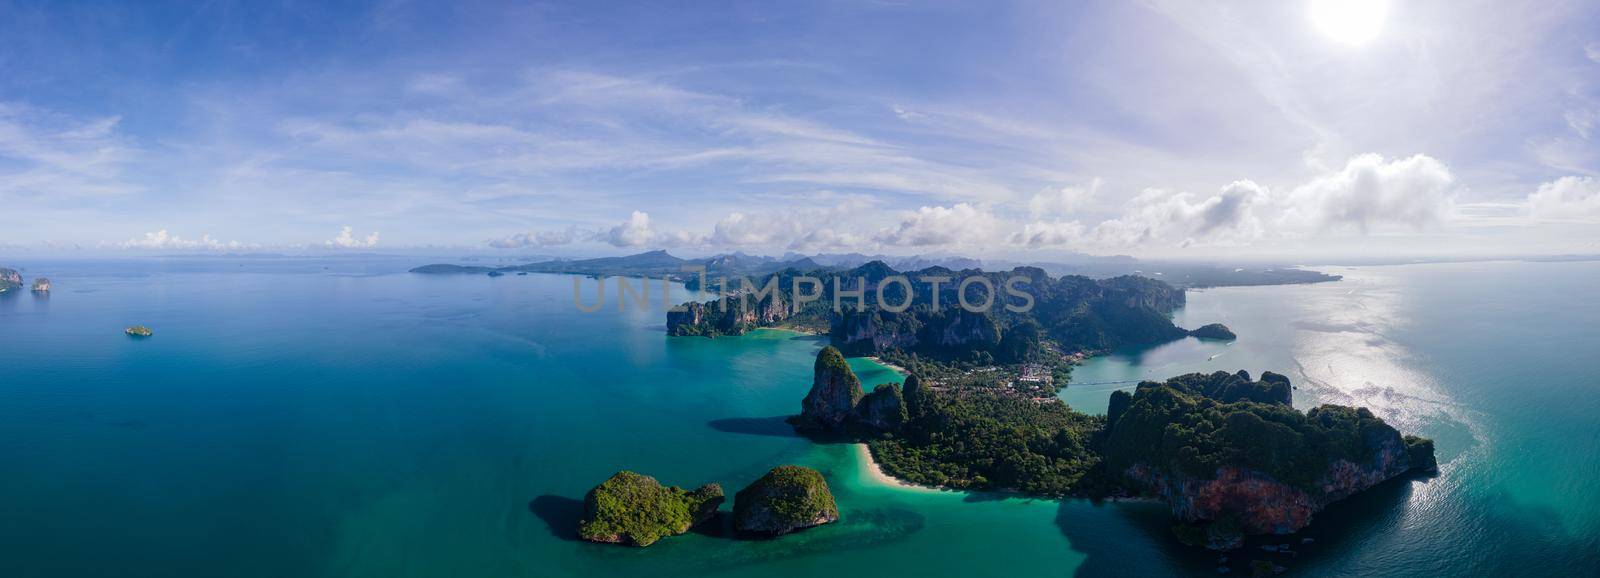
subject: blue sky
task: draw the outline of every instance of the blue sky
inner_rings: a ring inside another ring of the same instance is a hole
[[[667,248],[683,254],[815,252],[956,253],[1046,258],[1068,251],[1174,257],[1600,253],[1600,6],[1583,2],[1361,0],[1378,12],[1317,12],[1319,0],[1244,2],[686,2],[682,3],[0,2],[0,249],[9,251],[388,250],[435,247],[515,254],[589,255]],[[1346,18],[1371,38],[1353,39]]]

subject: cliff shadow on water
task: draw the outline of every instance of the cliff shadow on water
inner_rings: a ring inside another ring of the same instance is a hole
[[[1250,576],[1252,562],[1260,560],[1284,567],[1291,573],[1303,573],[1332,561],[1338,554],[1359,546],[1362,539],[1398,525],[1405,512],[1404,506],[1414,491],[1413,481],[1426,480],[1427,476],[1413,475],[1396,477],[1327,507],[1303,531],[1286,535],[1247,536],[1241,548],[1224,552],[1183,544],[1174,538],[1174,521],[1166,504],[1155,502],[1093,502],[1086,500],[1065,500],[1060,508],[1055,522],[1074,550],[1087,556],[1073,575],[1082,578],[1109,576],[1162,575],[1217,576],[1219,567],[1229,567],[1229,575]],[[1151,556],[1129,557],[1129,551],[1151,552]],[[1286,551],[1267,551],[1262,547],[1276,547],[1287,545]]]
[[[579,538],[577,530],[584,506],[582,500],[547,494],[537,497],[529,503],[528,510],[545,523],[550,534],[564,541],[578,542]]]
[[[706,422],[709,427],[720,432],[749,435],[795,438],[799,436],[792,425],[787,420],[791,417],[786,415],[767,417],[739,417],[716,419]]]

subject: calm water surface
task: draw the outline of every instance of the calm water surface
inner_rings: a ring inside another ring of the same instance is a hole
[[[817,445],[792,436],[780,417],[797,411],[820,340],[769,330],[738,339],[665,338],[659,309],[579,313],[571,306],[572,276],[411,276],[402,260],[152,260],[3,262],[56,282],[50,297],[10,293],[0,302],[0,576],[813,576],[818,574],[892,576],[1215,575],[1215,555],[1174,545],[1160,504],[1064,502],[890,487],[868,477],[854,445]],[[1307,532],[1317,540],[1292,559],[1251,551],[1234,557],[1273,559],[1300,575],[1591,575],[1600,557],[1600,424],[1600,307],[1590,298],[1600,282],[1600,264],[1482,263],[1341,269],[1345,282],[1305,286],[1193,291],[1179,324],[1227,323],[1241,335],[1234,344],[1192,340],[1090,360],[1061,397],[1084,411],[1103,411],[1109,390],[1189,371],[1273,370],[1295,379],[1297,407],[1327,402],[1364,404],[1404,430],[1438,439],[1443,473],[1429,481],[1392,483],[1328,509]],[[709,529],[636,550],[577,542],[572,529],[583,492],[618,469],[627,467],[684,487],[717,480],[732,492],[782,462],[810,465],[826,473],[845,521],[773,541],[732,540]],[[869,386],[899,376],[859,358],[852,362]],[[133,341],[120,332],[128,324],[149,324],[157,336]]]

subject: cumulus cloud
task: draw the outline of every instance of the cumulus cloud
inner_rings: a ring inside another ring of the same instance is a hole
[[[222,250],[252,248],[251,246],[242,244],[237,241],[222,242],[213,238],[208,234],[204,234],[199,240],[185,239],[179,236],[170,234],[165,228],[158,231],[145,233],[143,237],[130,238],[116,246],[126,249],[157,250]]]
[[[356,238],[353,233],[353,228],[347,225],[342,227],[340,234],[335,238],[325,241],[324,245],[331,248],[345,249],[346,248],[371,248],[377,246],[379,239],[379,233],[375,231],[362,238]]]
[[[666,231],[654,229],[649,214],[642,211],[633,211],[629,219],[598,235],[598,239],[614,246],[623,248],[653,246],[666,247],[703,245],[706,241],[705,235],[699,235],[686,231]]]
[[[1600,179],[1593,177],[1568,176],[1541,185],[1526,199],[1530,214],[1537,218],[1549,220],[1564,220],[1600,218]]]
[[[774,214],[752,215],[739,212],[733,212],[716,224],[709,239],[712,244],[731,246],[754,246],[771,245],[785,242],[801,234],[801,226],[797,219]]]
[[[1029,203],[1030,214],[1036,219],[1052,217],[1068,217],[1085,208],[1093,201],[1102,183],[1101,179],[1095,178],[1086,186],[1067,186],[1048,189],[1033,196]]]
[[[587,236],[593,236],[592,232],[587,235],[575,226],[559,230],[537,231],[526,232],[488,241],[489,246],[502,249],[533,247],[549,247],[567,245],[575,242]]]
[[[1198,244],[1242,244],[1262,237],[1264,227],[1256,212],[1257,208],[1271,202],[1270,190],[1251,181],[1242,180],[1231,183],[1212,195],[1203,197],[1190,192],[1174,192],[1157,189],[1148,190],[1133,199],[1124,215],[1101,223],[1091,233],[1099,244],[1118,245],[1137,245],[1151,243],[1166,243],[1188,246]]]
[[[1085,227],[1077,221],[1061,221],[1045,222],[1041,221],[1026,224],[1021,231],[1012,234],[1009,240],[1011,244],[1023,246],[1032,249],[1048,247],[1059,247],[1078,244],[1085,240]]]
[[[1377,153],[1353,157],[1342,170],[1319,177],[1294,189],[1287,197],[1284,224],[1290,227],[1308,227],[1322,231],[1355,230],[1363,233],[1387,226],[1421,229],[1446,220],[1453,210],[1454,177],[1444,164],[1428,156],[1419,154],[1411,157],[1387,162]]]
[[[867,241],[866,237],[856,234],[837,230],[830,228],[824,228],[811,231],[792,241],[786,250],[802,252],[817,252],[839,250],[852,250],[861,248]]]
[[[905,214],[897,226],[881,230],[874,240],[887,245],[927,247],[931,246],[976,245],[993,241],[1001,226],[999,220],[986,209],[966,203],[959,203],[950,207],[924,206],[916,211]]]

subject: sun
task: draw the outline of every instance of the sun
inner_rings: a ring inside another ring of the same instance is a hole
[[[1350,45],[1359,45],[1368,42],[1381,32],[1389,10],[1389,0],[1311,0],[1309,10],[1310,18],[1319,31],[1335,41]]]

